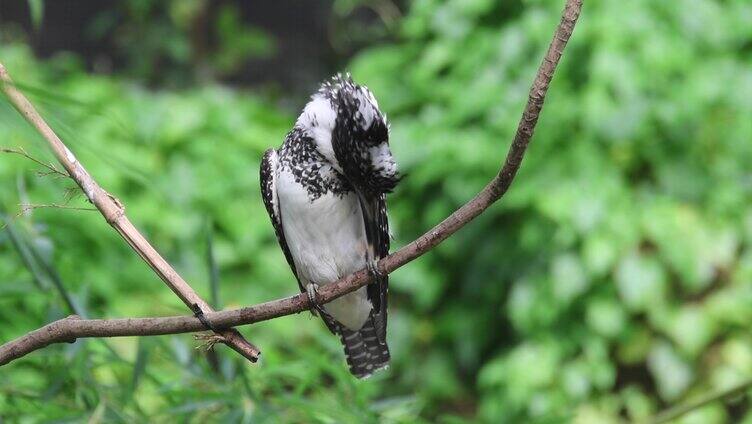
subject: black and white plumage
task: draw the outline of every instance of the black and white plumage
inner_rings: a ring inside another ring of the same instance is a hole
[[[385,195],[394,189],[399,180],[397,167],[388,145],[388,125],[373,95],[366,87],[355,84],[349,76],[337,75],[322,85],[318,92],[314,94],[280,148],[266,150],[261,166],[261,185],[263,198],[281,247],[301,290],[314,297],[316,286],[328,284],[365,267],[372,270],[375,281],[369,285],[317,308],[329,330],[340,337],[351,373],[361,379],[388,365],[390,356],[386,340],[388,278],[375,272],[375,262],[388,254],[390,240]]]

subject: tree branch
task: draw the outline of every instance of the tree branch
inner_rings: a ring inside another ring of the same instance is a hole
[[[567,0],[561,20],[556,30],[552,41],[535,77],[528,100],[503,166],[498,174],[479,194],[425,234],[394,253],[380,260],[377,265],[381,273],[390,273],[425,253],[453,234],[503,196],[515,177],[534,131],[550,82],[563,51],[573,31],[582,6],[582,0]],[[86,337],[144,336],[182,333],[199,331],[205,328],[198,319],[190,316],[176,317],[99,320],[82,320],[75,316],[57,321],[0,346],[0,366],[52,343],[64,342]],[[267,320],[309,310],[309,302],[305,293],[240,309],[206,313],[205,317],[213,327],[220,329]],[[369,282],[370,278],[366,270],[360,270],[333,283],[322,286],[318,291],[318,303],[325,303],[356,290]],[[117,230],[134,246],[131,234],[135,231],[114,202],[105,204],[103,213],[108,220],[129,231]],[[88,186],[82,185],[86,194],[93,202],[112,198],[91,181]],[[71,170],[82,169],[75,159],[70,164],[78,165]],[[62,158],[68,154],[63,145]],[[0,66],[0,77],[6,75]],[[27,108],[20,108],[23,114]],[[164,271],[156,271],[162,276]],[[47,127],[47,132],[53,135]]]
[[[718,401],[724,401],[742,395],[752,388],[752,379],[747,379],[733,386],[708,393],[697,399],[689,403],[673,407],[663,411],[646,422],[652,424],[660,424],[669,422],[678,418],[690,412]]]
[[[156,250],[136,228],[127,217],[122,203],[99,186],[80,162],[48,125],[25,96],[17,89],[3,65],[0,63],[0,89],[18,111],[45,139],[56,157],[67,173],[83,191],[90,202],[98,209],[105,219],[123,238],[130,246],[190,309],[196,304],[201,311],[208,312],[214,311]],[[227,329],[218,334],[223,337],[223,342],[251,361],[256,362],[261,352],[243,337],[236,329]]]

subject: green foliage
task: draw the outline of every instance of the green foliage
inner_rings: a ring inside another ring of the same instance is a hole
[[[214,369],[188,336],[80,342],[48,348],[2,369],[0,410],[11,418],[32,412],[46,418],[82,419],[94,415],[117,421],[172,417],[261,421],[392,422],[478,420],[488,422],[605,422],[644,418],[671,404],[752,376],[752,340],[747,329],[752,318],[752,210],[749,165],[752,161],[752,4],[742,0],[603,1],[588,3],[553,82],[534,139],[516,181],[502,201],[435,250],[392,274],[390,337],[395,359],[391,370],[362,383],[348,377],[337,341],[316,321],[303,314],[259,324],[244,330],[265,351],[261,366],[247,366],[222,349]],[[226,307],[255,303],[295,292],[295,286],[274,239],[258,193],[258,161],[264,148],[279,145],[295,114],[277,111],[272,100],[212,85],[177,91],[148,91],[120,79],[84,74],[73,60],[63,58],[40,65],[22,48],[14,44],[0,49],[2,59],[66,141],[106,189],[120,196],[133,220],[201,293],[210,296],[210,267],[206,259],[207,218],[214,222],[213,249]],[[557,22],[562,2],[550,0],[515,2],[419,0],[400,23],[397,41],[368,49],[350,64],[356,79],[372,88],[391,121],[393,150],[407,176],[389,203],[398,247],[425,231],[474,195],[497,172],[520,115],[532,77]],[[7,340],[70,312],[44,266],[24,265],[22,253],[34,250],[53,267],[74,303],[96,318],[184,313],[184,308],[95,213],[40,209],[12,221],[23,247],[0,232],[0,340]],[[35,165],[16,156],[0,157],[1,202],[8,216],[18,210],[17,204],[63,202],[68,181],[34,177]],[[0,103],[3,145],[23,147],[37,157],[50,158],[38,138],[6,104]],[[686,422],[720,423],[744,418],[746,403],[713,404],[695,412]]]
[[[27,49],[14,45],[2,49],[3,60],[57,131],[103,186],[123,199],[130,216],[174,265],[202,293],[210,299],[211,263],[207,262],[207,218],[213,220],[212,255],[220,275],[220,295],[225,307],[237,307],[289,295],[297,290],[275,240],[259,195],[258,166],[263,150],[282,140],[293,118],[251,97],[216,86],[180,92],[151,93],[118,80],[84,74],[73,62],[55,61],[42,68],[30,59]],[[341,422],[370,421],[378,414],[399,422],[414,417],[419,409],[415,395],[405,390],[386,395],[379,389],[388,376],[379,376],[360,384],[351,379],[342,359],[339,342],[307,314],[267,322],[248,331],[249,338],[263,347],[264,357],[259,367],[246,364],[233,353],[220,348],[218,361],[212,368],[190,336],[157,338],[152,340],[114,339],[103,342],[91,340],[53,347],[5,368],[0,388],[0,415],[10,420],[32,415],[38,418],[80,420],[99,413],[108,420],[133,422],[151,418],[184,417],[268,421],[309,422],[325,418]],[[63,301],[69,296],[84,316],[103,317],[185,314],[185,308],[96,213],[59,209],[37,209],[25,216],[13,217],[20,203],[64,203],[69,180],[35,176],[36,165],[18,156],[3,155],[0,176],[6,187],[0,198],[9,227],[0,235],[0,323],[0,338],[8,341],[31,328],[75,311]],[[0,113],[4,141],[46,161],[52,159],[36,135],[4,101]],[[80,195],[67,203],[71,206],[87,206]],[[55,291],[54,276],[59,274],[63,292]],[[46,269],[32,251],[53,267]],[[54,94],[41,88],[55,86]]]
[[[44,0],[27,0],[28,5],[30,13],[31,20],[33,25],[35,29],[38,29],[42,22],[44,13]]]
[[[89,38],[98,41],[112,39],[114,43],[113,55],[116,61],[123,61],[125,74],[151,83],[173,86],[186,86],[197,80],[234,74],[249,58],[266,58],[276,51],[275,39],[260,28],[245,26],[241,21],[239,8],[231,4],[225,4],[212,9],[211,1],[203,0],[171,0],[165,1],[143,0],[118,1],[115,6],[98,14],[86,28]]]

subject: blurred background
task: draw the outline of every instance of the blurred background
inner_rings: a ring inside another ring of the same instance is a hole
[[[45,348],[0,369],[0,420],[11,422],[466,422],[561,422],[604,423],[643,419],[669,406],[752,377],[752,3],[746,0],[604,0],[587,3],[553,82],[536,133],[516,181],[501,201],[438,248],[392,274],[389,337],[394,362],[388,371],[358,382],[347,372],[338,340],[306,313],[241,328],[265,352],[260,365],[249,365],[223,346],[207,354],[190,335],[81,341]],[[279,145],[317,84],[339,70],[371,88],[391,120],[391,145],[407,177],[389,200],[396,249],[415,238],[472,197],[498,171],[515,129],[537,66],[559,20],[564,0],[390,0],[278,1],[138,0],[87,1],[0,0],[0,61],[98,181],[123,201],[132,220],[189,282],[218,308],[240,307],[296,293],[297,288],[278,246],[259,194],[258,167],[263,150]],[[70,181],[41,173],[45,169],[17,154],[0,154],[0,336],[4,342],[73,312],[94,318],[185,314],[187,310],[95,212],[24,205],[88,206]],[[45,162],[53,159],[42,140],[5,100],[0,98],[0,147],[20,149]],[[684,423],[752,422],[747,396],[699,408]]]

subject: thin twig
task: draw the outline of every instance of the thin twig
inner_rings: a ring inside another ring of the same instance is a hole
[[[22,148],[4,148],[0,147],[0,152],[4,153],[17,154],[22,156],[46,168],[49,171],[39,171],[38,175],[42,176],[53,175],[60,177],[67,178],[71,178],[68,174],[60,170],[51,163],[46,163],[42,161],[37,159],[30,155]]]
[[[0,230],[5,229],[10,223],[33,209],[46,208],[52,208],[76,210],[89,211],[98,211],[94,208],[72,207],[66,204],[74,198],[76,193],[79,192],[78,188],[70,188],[65,190],[65,204],[20,204],[21,210],[10,218],[6,218],[5,222],[0,225]],[[70,178],[70,175],[60,170],[53,163],[46,163],[30,155],[22,147],[14,148],[10,148],[0,147],[0,153],[16,154],[22,156],[35,163],[44,167],[48,171],[38,171],[37,175],[41,177],[52,175],[61,178]]]
[[[65,204],[59,204],[55,203],[49,204],[25,204],[23,203],[18,205],[20,206],[21,210],[9,218],[5,217],[5,222],[0,225],[0,230],[5,229],[9,224],[28,212],[35,209],[51,208],[68,210],[85,211],[99,211],[95,208],[69,206]]]
[[[203,342],[195,348],[198,350],[204,350],[205,352],[209,352],[213,351],[213,347],[218,343],[223,343],[222,337],[212,333],[200,333],[194,335],[194,340],[201,341]]]
[[[562,18],[547,52],[539,68],[529,94],[529,98],[503,166],[495,178],[475,197],[428,232],[396,252],[380,260],[377,265],[380,272],[390,273],[425,253],[453,234],[503,196],[514,179],[534,130],[549,85],[564,48],[572,33],[582,6],[582,0],[567,0]],[[0,346],[0,366],[50,344],[85,337],[103,337],[174,334],[205,330],[204,325],[196,317],[180,317],[98,320],[82,320],[78,318],[69,318],[57,321]],[[307,295],[300,294],[293,296],[240,309],[206,313],[205,317],[212,327],[219,329],[262,321],[309,310],[310,306]],[[319,288],[317,301],[326,303],[366,285],[370,279],[367,271],[364,269]],[[88,194],[91,188],[83,190]]]
[[[116,198],[101,188],[71,151],[53,131],[29,101],[14,84],[4,66],[0,63],[0,89],[17,110],[43,137],[47,141],[55,156],[67,173],[83,191],[90,202],[99,210],[106,220],[125,240],[131,247],[173,291],[188,307],[196,305],[204,313],[214,311],[156,250],[136,228],[127,217],[123,206]],[[222,331],[224,342],[249,360],[255,362],[261,354],[259,350],[234,329],[227,329]]]
[[[715,402],[722,401],[741,395],[752,388],[752,379],[748,379],[736,385],[723,389],[708,393],[697,399],[688,403],[670,408],[660,413],[647,422],[651,424],[660,424],[668,422],[678,418],[688,413]]]
[[[19,206],[22,210],[21,212],[22,214],[29,211],[37,209],[43,209],[48,208],[61,209],[81,211],[99,211],[95,208],[87,207],[82,207],[70,206],[63,204],[51,203],[53,204],[19,204]]]

